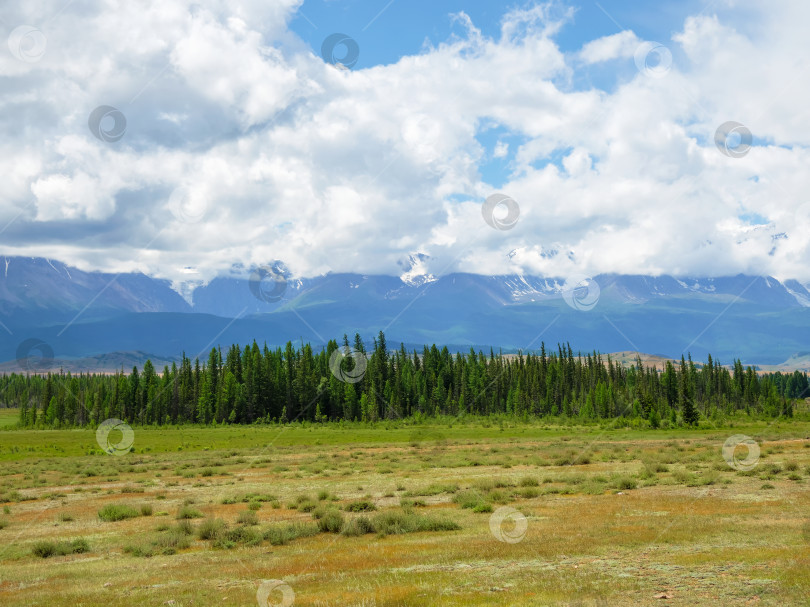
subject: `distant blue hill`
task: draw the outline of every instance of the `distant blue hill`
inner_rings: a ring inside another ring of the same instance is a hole
[[[86,273],[46,259],[6,258],[6,269],[0,264],[0,362],[13,359],[20,343],[31,337],[47,341],[57,358],[83,357],[122,351],[148,352],[171,359],[184,351],[191,357],[217,344],[264,342],[271,346],[302,340],[316,345],[359,332],[367,342],[383,329],[392,348],[404,341],[410,348],[435,343],[459,351],[474,349],[514,351],[539,348],[541,340],[555,350],[557,342],[569,342],[574,350],[607,352],[633,350],[675,358],[686,352],[701,360],[709,353],[726,363],[737,357],[751,364],[777,364],[810,347],[810,292],[797,281],[781,282],[771,277],[688,278],[612,275],[593,277],[600,289],[599,301],[588,311],[574,310],[561,296],[562,279],[527,276],[491,276],[452,274],[435,279],[421,276],[407,283],[398,277],[338,274],[288,281],[280,301],[260,301],[245,276],[220,277],[194,291],[192,303],[185,300],[165,281],[137,274]]]

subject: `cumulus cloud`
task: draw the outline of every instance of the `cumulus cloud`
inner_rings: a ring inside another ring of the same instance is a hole
[[[596,39],[585,44],[579,53],[581,60],[587,64],[591,64],[603,62],[619,58],[624,58],[633,57],[641,42],[632,31],[623,31],[616,34]]]
[[[485,37],[466,14],[456,16],[466,33],[388,65],[344,71],[326,63],[288,30],[301,0],[177,1],[117,5],[93,0],[74,6],[55,2],[22,3],[3,15],[6,36],[22,23],[41,29],[48,46],[38,61],[22,61],[11,52],[0,53],[3,188],[0,192],[2,253],[51,256],[87,269],[139,270],[176,281],[210,278],[238,263],[247,266],[281,260],[299,277],[332,271],[399,274],[401,259],[418,255],[420,272],[436,275],[457,271],[483,273],[594,274],[602,272],[709,275],[759,273],[810,280],[807,203],[810,90],[802,55],[810,6],[797,1],[766,7],[752,1],[688,18],[666,44],[675,60],[656,75],[635,68],[640,39],[632,30],[587,42],[577,53],[562,52],[554,37],[571,24],[572,10],[545,3],[504,13],[498,36]],[[495,230],[481,219],[482,200],[500,190],[520,204],[520,220],[512,230]],[[740,159],[721,154],[713,142],[717,126],[734,119],[752,131],[755,145]],[[100,105],[116,107],[126,118],[126,133],[119,142],[106,142],[91,134],[87,117]],[[575,87],[577,69],[613,69],[611,90]],[[484,178],[483,166],[494,158],[507,166],[497,189]],[[479,135],[493,126],[501,131],[489,150]],[[755,214],[765,220],[754,227],[742,218]]]

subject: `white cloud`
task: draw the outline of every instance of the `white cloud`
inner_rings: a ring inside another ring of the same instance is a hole
[[[0,207],[1,226],[18,217],[5,234],[3,253],[51,256],[80,266],[122,271],[137,268],[177,281],[188,280],[188,266],[204,280],[240,261],[247,266],[281,259],[299,276],[334,271],[395,274],[403,257],[424,252],[424,272],[537,273],[556,275],[608,272],[712,275],[759,272],[810,280],[808,233],[801,207],[809,201],[810,89],[801,55],[810,6],[797,2],[764,8],[750,0],[732,9],[687,19],[669,42],[674,64],[662,78],[637,72],[632,56],[640,41],[629,31],[587,42],[578,53],[565,54],[553,39],[573,13],[542,5],[505,14],[499,39],[486,38],[465,14],[458,18],[468,33],[390,65],[345,72],[328,65],[294,38],[286,26],[301,0],[159,2],[110,8],[102,0],[69,7],[45,29],[49,44],[41,61],[30,64],[0,53],[0,124],[7,135],[0,143],[0,160],[6,169]],[[497,142],[492,157],[510,157],[508,176],[497,188],[519,202],[522,217],[514,229],[503,232],[490,228],[481,217],[481,201],[496,190],[479,171],[489,156],[475,136],[494,125],[516,136],[515,143]],[[724,156],[713,146],[714,129],[732,119],[750,127],[757,144],[743,159]],[[119,143],[103,143],[89,133],[87,116],[98,105],[113,105],[127,117],[127,133]],[[573,88],[577,69],[615,59],[617,82],[611,90]],[[42,12],[21,7],[4,22],[39,24]],[[762,215],[768,223],[753,230],[738,219],[742,212]],[[177,199],[189,206],[178,213]]]
[[[627,58],[632,57],[641,42],[633,32],[629,31],[623,31],[616,34],[603,37],[589,42],[584,45],[579,54],[582,61],[587,64],[592,64],[599,63],[619,58]]]

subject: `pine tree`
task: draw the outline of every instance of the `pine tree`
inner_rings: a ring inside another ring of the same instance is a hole
[[[650,411],[649,416],[649,421],[652,428],[658,428],[661,421],[657,406],[653,406]]]
[[[57,399],[54,395],[51,399],[46,412],[45,413],[45,421],[47,425],[54,425],[57,419],[57,414],[58,404]]]
[[[697,423],[698,419],[698,414],[691,397],[689,386],[689,381],[686,369],[685,361],[682,355],[679,376],[679,402],[683,418],[684,424],[689,425],[693,425]]]

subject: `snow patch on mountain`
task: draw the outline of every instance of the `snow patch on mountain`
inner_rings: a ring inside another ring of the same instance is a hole
[[[562,289],[562,284],[556,279],[551,279],[534,276],[521,275],[517,275],[501,277],[492,277],[501,282],[506,289],[508,296],[513,302],[520,302],[542,300],[560,296]]]
[[[421,253],[410,254],[406,259],[398,261],[398,265],[406,271],[400,275],[400,279],[409,286],[421,286],[438,280],[437,277],[427,271],[426,263],[429,259],[428,255]]]
[[[807,289],[810,287],[810,283],[807,285],[803,285],[797,281],[793,280],[787,280],[782,283],[787,292],[794,297],[799,304],[804,307],[810,307],[810,291]]]

